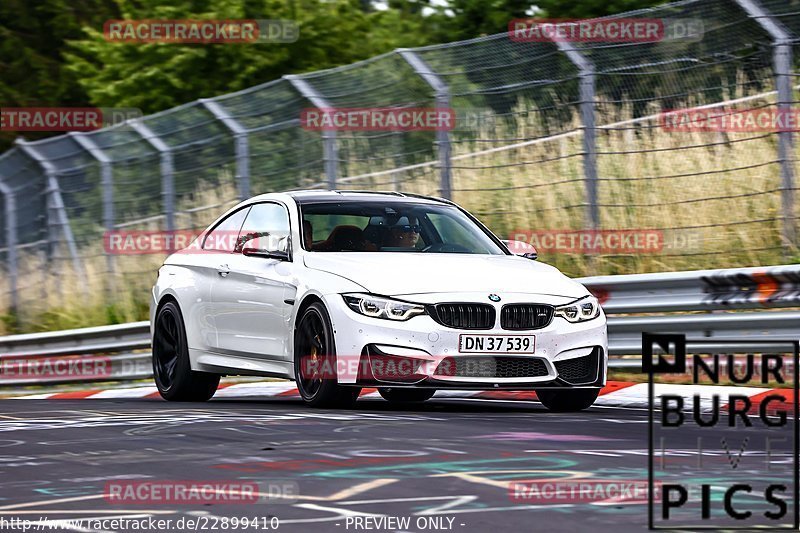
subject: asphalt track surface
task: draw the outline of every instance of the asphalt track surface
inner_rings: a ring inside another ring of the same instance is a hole
[[[361,399],[353,410],[321,410],[308,408],[295,398],[272,398],[260,400],[219,399],[200,405],[137,399],[93,400],[0,400],[0,531],[23,531],[9,519],[32,520],[29,531],[153,531],[145,521],[137,528],[94,528],[91,521],[59,530],[43,520],[116,518],[170,520],[170,531],[275,531],[357,531],[460,531],[469,532],[588,531],[642,531],[647,529],[647,497],[617,501],[548,500],[543,498],[514,501],[509,494],[509,483],[525,480],[543,485],[547,480],[624,480],[641,483],[648,479],[648,414],[646,410],[595,407],[579,414],[551,414],[536,402],[436,399],[415,407],[394,406],[385,401]],[[764,481],[764,427],[756,422],[751,429],[683,427],[669,434],[663,479],[699,482],[714,478],[697,471],[697,437],[703,434],[705,467],[720,471],[717,482],[738,477],[754,482]],[[297,492],[257,503],[215,503],[109,502],[108,483],[171,480],[256,482],[259,487],[296,487]],[[765,476],[791,483],[791,425],[773,434],[788,438],[784,444],[771,444],[774,464],[779,467]],[[741,498],[736,505],[759,513],[772,508],[760,498]],[[258,519],[258,527],[226,526],[222,519]],[[723,524],[722,504],[715,501],[712,511],[713,524]],[[732,453],[722,453],[719,440],[726,435]],[[745,453],[738,455],[745,435],[751,439]],[[682,518],[698,523],[696,509]],[[188,519],[196,519],[194,528],[186,527]],[[739,457],[738,471],[730,466]],[[409,523],[384,521],[391,518]]]

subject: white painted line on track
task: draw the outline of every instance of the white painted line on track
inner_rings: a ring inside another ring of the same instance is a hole
[[[217,391],[214,398],[231,398],[260,396],[274,396],[292,391],[296,388],[293,382],[260,382],[258,383],[242,383],[231,385]]]
[[[95,399],[124,398],[142,398],[158,392],[157,386],[148,386],[146,387],[142,387],[123,389],[111,389],[102,391],[88,397],[86,398]]]

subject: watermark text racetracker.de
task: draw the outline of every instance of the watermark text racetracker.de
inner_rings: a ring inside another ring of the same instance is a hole
[[[188,230],[163,231],[117,230],[104,232],[104,252],[110,255],[133,255],[170,254],[176,252],[187,254],[204,253],[216,253],[220,251],[242,251],[244,247],[272,250],[278,249],[286,235],[274,235],[264,232],[244,232],[219,230],[204,234],[202,230]]]
[[[66,132],[70,131],[79,132],[86,132],[120,124],[128,120],[142,117],[141,110],[134,108],[63,107],[3,107],[0,111],[0,131],[14,131],[18,132],[31,131]]]
[[[619,43],[652,43],[679,40],[698,40],[702,38],[704,29],[703,23],[701,19],[653,18],[616,18],[594,19],[555,19],[529,18],[527,19],[512,19],[508,25],[508,35],[511,40],[517,42],[596,42]]]
[[[671,132],[795,132],[800,131],[800,108],[766,106],[757,108],[733,109],[718,107],[693,108],[668,110],[659,115],[659,124],[664,131]]]
[[[298,367],[299,375],[306,379],[335,380],[339,379],[402,383],[416,383],[425,378],[428,371],[434,371],[438,377],[455,376],[457,372],[456,363],[452,357],[445,355],[432,355],[424,359],[411,356],[376,354],[339,354],[334,358],[309,354],[301,356]],[[464,361],[460,371],[467,373],[488,372],[492,370],[489,366],[496,364],[487,357],[485,360],[471,360]]]
[[[600,479],[587,478],[585,479],[560,479],[537,481],[511,482],[508,488],[508,496],[512,502],[534,504],[594,503],[595,504],[646,503],[648,499],[648,479],[626,479],[622,478]],[[657,495],[660,488],[657,484],[655,488]]]
[[[117,230],[104,232],[104,249],[107,254],[114,255],[137,255],[164,254],[194,246],[193,250],[201,251],[201,243],[196,240],[203,230],[146,231],[134,230]],[[226,232],[220,245],[228,246],[232,250],[238,237],[238,232]]]
[[[455,128],[456,114],[452,108],[375,108],[307,108],[302,111],[300,119],[301,125],[304,129],[314,131],[330,130],[349,131],[448,131]]]
[[[119,480],[106,483],[103,497],[109,504],[120,505],[181,504],[185,505],[283,503],[294,503],[299,495],[299,486],[297,482],[280,480],[264,481],[219,480]]]
[[[22,381],[29,380],[36,381],[61,380],[65,379],[76,380],[90,380],[106,378],[112,376],[112,361],[110,357],[102,356],[89,357],[83,356],[48,357],[24,356],[3,356],[0,360],[0,384],[4,381]]]
[[[296,21],[285,19],[251,19],[241,20],[143,19],[141,20],[108,20],[104,25],[104,36],[106,41],[128,43],[215,44],[282,43],[293,43],[299,39],[299,26]]]
[[[517,229],[508,236],[511,241],[520,242],[533,246],[539,253],[601,254],[605,255],[620,254],[655,254],[699,250],[703,245],[704,233],[696,229],[673,229],[669,230],[653,229],[568,230],[533,230]]]

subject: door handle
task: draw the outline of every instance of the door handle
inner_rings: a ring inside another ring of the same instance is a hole
[[[218,273],[220,277],[227,277],[227,276],[230,272],[229,266],[226,264],[218,266]]]

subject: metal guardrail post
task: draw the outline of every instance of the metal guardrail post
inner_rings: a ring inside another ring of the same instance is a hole
[[[591,229],[600,229],[600,222],[598,199],[598,189],[596,134],[594,103],[595,97],[595,69],[593,64],[586,56],[582,54],[569,42],[557,41],[556,45],[579,70],[580,113],[584,133],[583,138],[583,160],[588,209],[586,217],[588,225]]]
[[[8,264],[9,288],[11,299],[11,310],[15,315],[19,308],[18,279],[17,237],[17,224],[15,195],[13,189],[0,179],[0,194],[3,194],[4,202],[6,239],[6,245],[8,252]]]
[[[166,232],[173,232],[175,229],[175,199],[174,178],[173,157],[171,148],[148,127],[139,120],[130,120],[126,122],[147,142],[156,150],[160,153],[161,163],[162,187],[162,191],[166,223]]]
[[[773,65],[775,73],[778,112],[783,116],[790,116],[793,99],[792,75],[792,35],[756,0],[734,0],[742,9],[771,36],[773,47]],[[784,246],[787,253],[799,246],[794,215],[794,202],[793,137],[791,127],[778,132],[778,158],[781,170],[782,208]]]
[[[200,99],[199,101],[207,110],[213,114],[216,119],[222,122],[229,131],[233,134],[235,143],[236,169],[236,173],[235,177],[238,187],[240,200],[244,200],[250,197],[250,168],[249,145],[248,130],[232,117],[229,112],[218,103],[211,99]]]
[[[335,190],[337,187],[338,165],[339,161],[337,140],[336,139],[336,130],[323,130],[322,134],[325,172],[330,190]],[[283,77],[304,97],[308,100],[317,108],[322,110],[333,108],[325,98],[305,80],[295,75],[288,75]]]
[[[101,181],[103,204],[103,224],[105,231],[111,234],[114,230],[113,182],[113,172],[112,161],[97,145],[91,138],[82,133],[70,132],[69,135],[100,164],[101,174]],[[115,272],[115,267],[113,255],[106,251],[106,259],[108,271],[112,275],[110,281],[109,289],[113,292],[113,275]]]
[[[449,87],[429,65],[411,49],[400,49],[396,51],[411,67],[434,91],[437,108],[450,108],[450,94]],[[437,129],[436,137],[440,166],[440,193],[443,198],[452,199],[451,166],[451,147],[449,129]]]
[[[51,244],[51,254],[55,248],[55,234],[58,228],[66,244],[76,273],[83,274],[84,272],[78,256],[75,240],[69,222],[57,177],[58,172],[54,165],[29,143],[20,138],[15,141],[23,152],[40,165],[45,172],[47,180],[47,190],[46,188],[48,207],[47,218],[50,235],[47,237]]]

